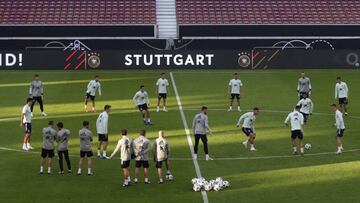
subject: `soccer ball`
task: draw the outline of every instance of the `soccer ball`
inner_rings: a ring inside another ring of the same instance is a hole
[[[221,190],[221,186],[219,184],[215,184],[213,188],[215,191],[220,191]]]
[[[305,149],[310,150],[312,147],[312,145],[308,143],[306,144],[305,145]]]
[[[192,182],[192,185],[196,184],[198,180],[197,178],[193,178],[191,182]]]
[[[193,189],[195,192],[199,192],[201,190],[201,186],[197,184],[194,184]]]
[[[224,188],[228,188],[230,185],[231,184],[227,181],[223,181],[223,184]]]
[[[205,185],[204,188],[207,192],[208,191],[212,190],[212,185],[209,183]]]
[[[173,175],[169,174],[170,175],[166,175],[166,180],[171,181],[173,181]]]

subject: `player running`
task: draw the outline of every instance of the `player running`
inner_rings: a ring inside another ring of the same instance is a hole
[[[193,133],[195,137],[194,154],[193,159],[197,159],[197,155],[199,142],[200,138],[204,146],[204,151],[206,155],[205,157],[206,161],[213,160],[209,155],[208,148],[208,143],[206,132],[207,131],[210,133],[208,134],[212,134],[212,132],[208,124],[208,114],[207,116],[208,109],[205,105],[201,108],[201,112],[195,115],[192,126]]]
[[[305,94],[301,97],[303,98],[297,103],[298,104],[296,105],[301,107],[300,112],[303,115],[304,119],[304,124],[306,125],[309,115],[312,115],[313,110],[314,106],[314,105],[311,99],[309,98],[308,98],[307,94]]]
[[[229,112],[233,110],[233,102],[235,98],[236,98],[238,106],[238,112],[241,112],[240,103],[240,94],[241,88],[243,85],[242,81],[239,78],[238,73],[235,73],[234,75],[234,79],[231,79],[229,83],[229,94],[231,95],[231,99],[228,111]]]
[[[99,115],[96,122],[96,126],[98,137],[97,154],[97,158],[103,158],[106,159],[107,157],[106,151],[108,144],[108,124],[109,114],[111,110],[111,106],[109,105],[105,105],[104,107],[104,111]],[[104,144],[103,147],[103,152],[102,157],[101,156],[101,152],[100,154],[102,144]]]
[[[43,169],[45,158],[49,157],[48,158],[48,169],[47,173],[51,175],[52,159],[54,156],[54,142],[56,139],[57,132],[54,129],[54,123],[53,121],[49,121],[48,123],[48,127],[42,129],[43,136],[43,140],[41,156],[40,167],[40,174],[43,174]]]
[[[37,74],[35,74],[33,80],[30,85],[29,92],[29,97],[33,99],[33,102],[31,106],[31,112],[33,112],[33,110],[35,102],[38,102],[40,106],[41,114],[41,116],[46,116],[48,115],[44,112],[43,101],[44,90],[43,87],[43,82],[39,79],[39,75]],[[33,116],[33,114],[30,115]]]
[[[154,159],[156,163],[156,166],[159,178],[159,182],[157,183],[161,184],[163,183],[162,172],[162,167],[163,161],[166,165],[167,172],[166,175],[166,180],[172,181],[172,176],[170,170],[169,154],[170,150],[169,144],[167,140],[165,139],[164,130],[163,132],[162,130],[158,132],[159,137],[155,140],[153,148],[154,152]]]
[[[341,154],[344,150],[343,145],[342,147],[342,142],[341,140],[344,134],[345,128],[345,126],[342,112],[338,109],[337,108],[336,104],[332,104],[331,106],[331,110],[335,113],[335,118],[337,131],[336,132],[336,139],[338,147],[336,154]]]
[[[145,129],[140,131],[140,136],[133,141],[133,146],[136,163],[134,183],[136,184],[138,182],[138,178],[140,170],[140,167],[143,167],[144,169],[145,184],[150,184],[150,181],[148,180],[149,172],[149,164],[150,146],[150,142],[146,137],[146,133]]]
[[[132,143],[131,139],[127,136],[127,131],[126,129],[122,129],[121,132],[121,139],[119,140],[115,149],[111,155],[108,159],[110,159],[114,157],[119,150],[120,150],[121,167],[123,171],[124,180],[123,187],[126,187],[130,185],[130,180],[129,169],[132,151]]]
[[[24,107],[23,107],[21,116],[20,121],[20,127],[23,127],[25,130],[24,134],[23,145],[22,150],[27,151],[34,149],[30,144],[30,140],[32,129],[31,121],[32,119],[31,107],[33,103],[33,99],[32,98],[28,98]]]
[[[252,112],[249,112],[242,115],[239,119],[237,123],[237,127],[240,127],[241,122],[243,121],[243,123],[242,130],[247,137],[247,138],[248,139],[241,143],[247,148],[248,143],[250,143],[250,151],[256,151],[255,147],[254,146],[254,141],[256,137],[256,133],[255,126],[256,117],[259,113],[260,111],[258,107],[254,107]]]
[[[59,174],[64,174],[63,161],[64,157],[66,162],[68,170],[68,173],[71,173],[72,171],[69,155],[68,148],[68,143],[70,135],[70,130],[66,129],[63,124],[62,122],[58,122],[57,125],[58,130],[56,138],[57,144],[58,142],[57,149],[58,157],[59,161],[59,165],[60,169]]]
[[[143,85],[141,85],[139,91],[135,93],[134,98],[133,96],[133,101],[135,105],[139,110],[141,113],[145,125],[152,125],[152,122],[151,122],[149,109],[148,109],[150,105],[148,93],[145,90],[145,86]]]
[[[88,174],[89,176],[93,175],[92,168],[92,158],[93,154],[92,149],[92,145],[93,137],[92,139],[93,134],[89,129],[89,123],[88,121],[84,121],[83,124],[83,128],[79,130],[80,144],[80,154],[79,167],[77,173],[77,175],[81,175],[83,162],[85,156],[87,157],[88,165]]]
[[[293,149],[293,155],[297,155],[297,148],[296,139],[297,137],[300,141],[299,143],[300,151],[301,155],[304,155],[304,147],[303,132],[304,119],[303,115],[299,112],[301,107],[300,106],[296,106],[293,112],[289,113],[286,119],[285,120],[285,125],[287,126],[290,120],[291,128],[291,141]]]
[[[98,89],[98,93],[100,97],[102,94],[101,89],[101,85],[99,81],[99,76],[96,75],[94,80],[92,80],[88,83],[87,88],[85,99],[85,112],[88,112],[88,108],[87,104],[89,99],[90,98],[92,102],[92,112],[96,112],[95,105],[95,100],[96,92]]]
[[[304,71],[303,73],[302,71],[301,76],[298,80],[298,83],[297,90],[299,98],[302,99],[304,95],[307,95],[307,97],[310,97],[311,95],[312,88],[310,79],[308,76],[307,78]]]
[[[165,73],[161,73],[161,77],[157,80],[156,85],[156,94],[158,94],[158,98],[157,111],[158,113],[160,110],[160,106],[161,98],[163,101],[163,111],[166,112],[167,112],[166,105],[166,101],[167,97],[169,90],[168,92],[169,83],[167,79],[165,77]]]
[[[346,114],[344,115],[346,116],[348,115],[347,111],[348,99],[349,90],[347,85],[346,83],[342,81],[341,77],[337,77],[337,82],[335,86],[335,99],[338,99],[339,101],[340,108],[342,113]]]

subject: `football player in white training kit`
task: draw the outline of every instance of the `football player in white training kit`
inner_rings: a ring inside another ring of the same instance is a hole
[[[163,111],[166,112],[167,112],[166,105],[166,101],[168,94],[169,90],[168,92],[169,83],[167,79],[165,77],[165,73],[161,73],[161,78],[158,79],[156,83],[156,94],[158,95],[157,112],[161,111],[160,110],[160,106],[161,98],[163,101]]]
[[[291,139],[293,150],[293,155],[296,155],[297,153],[297,148],[296,139],[297,137],[300,141],[299,146],[301,155],[305,154],[304,153],[304,147],[303,132],[304,119],[303,115],[299,112],[301,107],[300,106],[296,106],[293,112],[289,113],[286,119],[285,120],[285,125],[287,126],[289,121],[290,121],[291,127]]]
[[[158,133],[158,135],[159,137],[155,140],[153,148],[154,159],[156,163],[156,166],[159,178],[159,182],[157,183],[161,184],[163,183],[162,172],[162,166],[163,162],[165,163],[167,171],[166,176],[166,180],[172,180],[172,176],[170,170],[169,154],[170,150],[169,144],[167,140],[165,138],[164,131],[160,130]]]
[[[307,94],[303,94],[305,95],[302,95],[302,99],[296,104],[301,107],[300,112],[301,113],[303,114],[304,120],[304,124],[306,125],[309,115],[312,115],[313,110],[314,106],[314,105],[311,99],[309,98],[308,98]]]
[[[149,105],[150,105],[148,93],[145,90],[145,86],[143,85],[141,85],[139,91],[135,93],[134,98],[133,96],[133,101],[135,105],[139,110],[141,113],[145,125],[152,125],[151,119],[150,118]]]
[[[34,148],[30,145],[30,140],[32,129],[31,121],[32,119],[31,107],[33,103],[33,99],[32,98],[28,98],[26,103],[22,110],[20,122],[20,127],[23,127],[25,130],[24,134],[23,145],[22,149],[26,151],[27,151]]]
[[[229,85],[229,94],[231,95],[229,108],[228,110],[229,112],[232,111],[233,107],[233,102],[235,98],[237,99],[238,109],[239,112],[241,112],[240,103],[240,95],[241,87],[243,86],[242,82],[239,78],[238,74],[236,72],[234,75],[234,79],[230,80]]]
[[[337,154],[341,154],[344,150],[343,145],[342,147],[342,142],[341,140],[344,134],[345,129],[344,118],[343,120],[343,115],[339,109],[338,111],[336,104],[332,104],[331,106],[331,110],[335,113],[335,118],[337,131],[336,132],[336,138],[338,149],[336,153]]]
[[[101,152],[100,154],[102,144],[104,144],[103,147],[103,151],[102,158],[106,159],[107,157],[106,151],[108,144],[108,126],[109,114],[111,110],[111,106],[109,105],[105,105],[104,107],[104,111],[99,115],[96,122],[96,126],[98,137],[97,154],[97,158],[101,158]]]
[[[88,100],[91,99],[92,103],[92,112],[94,112],[96,111],[95,106],[95,99],[97,89],[100,97],[102,95],[100,82],[99,81],[99,76],[95,76],[95,79],[90,81],[87,86],[87,89],[85,97],[85,112],[88,112],[88,108],[87,103],[88,105]]]
[[[239,119],[237,123],[237,127],[240,127],[241,122],[243,121],[243,123],[242,130],[247,137],[247,138],[248,139],[243,142],[242,143],[246,148],[249,142],[250,144],[250,151],[256,151],[255,147],[254,146],[254,142],[256,135],[255,125],[256,117],[259,113],[259,111],[260,111],[258,107],[254,107],[252,112],[249,112],[242,115]]]
[[[349,91],[348,87],[346,83],[342,81],[341,77],[337,77],[337,82],[335,86],[335,99],[337,99],[338,98],[341,111],[343,113],[344,113],[346,117],[348,114],[347,109],[348,101],[348,97]]]

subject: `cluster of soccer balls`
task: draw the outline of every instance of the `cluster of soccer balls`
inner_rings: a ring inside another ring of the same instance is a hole
[[[213,190],[215,191],[219,191],[229,187],[230,185],[230,183],[228,181],[224,180],[220,177],[217,178],[209,181],[203,178],[196,178],[192,179],[193,190],[196,192],[198,192],[202,190],[209,191]]]

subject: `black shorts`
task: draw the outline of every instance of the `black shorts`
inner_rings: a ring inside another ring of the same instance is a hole
[[[143,105],[138,105],[138,109],[141,111],[148,110],[148,108],[147,104],[141,104]]]
[[[347,105],[348,103],[348,99],[346,98],[339,98],[339,105]]]
[[[251,128],[247,128],[243,127],[242,130],[246,136],[251,136],[249,135],[253,133],[253,131]]]
[[[300,113],[303,115],[304,119],[304,123],[306,123],[308,119],[309,116],[310,115],[302,112]]]
[[[80,157],[83,158],[86,156],[87,158],[88,156],[88,158],[93,156],[93,152],[91,151],[80,151]]]
[[[160,100],[161,98],[166,99],[167,98],[167,94],[165,93],[160,93],[159,92],[158,97]]]
[[[24,123],[24,129],[25,133],[31,133],[32,131],[32,127],[31,123]]]
[[[344,133],[345,129],[338,129],[336,132],[336,137],[340,137],[340,138],[344,136]]]
[[[86,93],[85,98],[88,99],[90,98],[93,102],[95,100],[95,96],[90,95],[90,93]]]
[[[106,134],[98,134],[98,141],[102,141],[107,142],[108,140],[108,135]]]
[[[299,138],[297,139],[303,140],[303,132],[302,134],[301,130],[293,130],[295,131],[291,131],[291,138],[294,139]]]
[[[240,94],[231,94],[231,98],[232,100],[236,98],[236,99],[240,99]]]
[[[147,161],[136,161],[136,165],[135,163],[136,168],[140,168],[141,167],[145,168],[149,168],[149,162]]]
[[[54,156],[54,150],[50,150],[44,149],[42,147],[41,156],[43,158],[47,158],[45,157],[53,158]]]
[[[130,160],[126,160],[128,161],[121,161],[121,168],[129,168],[130,164]]]
[[[166,160],[160,161],[156,161],[156,168],[162,168],[162,163],[167,161],[167,158]]]

